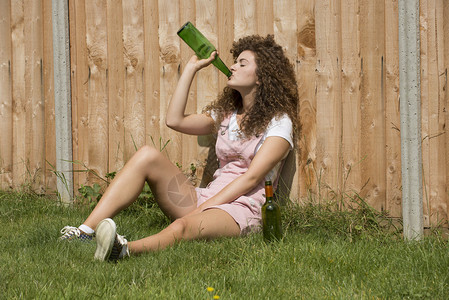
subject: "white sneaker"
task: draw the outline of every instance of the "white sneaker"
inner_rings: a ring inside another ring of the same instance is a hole
[[[127,248],[127,241],[124,237],[117,234],[116,231],[116,224],[112,219],[108,218],[103,220],[97,225],[96,232],[96,236],[97,246],[94,258],[98,260],[105,261],[105,260],[112,261],[116,261],[127,256],[129,256],[129,252]]]
[[[74,240],[87,241],[85,242],[92,241],[94,235],[92,234],[88,234],[79,229],[80,228],[70,226],[66,226],[60,231],[62,235],[59,240],[66,240],[70,241]]]

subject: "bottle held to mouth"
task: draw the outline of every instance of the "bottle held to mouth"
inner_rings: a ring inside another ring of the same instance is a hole
[[[187,44],[195,53],[200,59],[204,59],[209,58],[211,53],[217,50],[208,39],[190,22],[187,22],[179,29],[177,33]],[[212,64],[216,67],[222,72],[229,78],[232,74],[228,68],[217,55]]]

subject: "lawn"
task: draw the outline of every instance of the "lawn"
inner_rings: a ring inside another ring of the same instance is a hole
[[[432,234],[419,242],[404,242],[397,233],[385,230],[371,210],[360,210],[348,212],[334,211],[311,204],[305,207],[292,206],[284,207],[283,219],[285,231],[284,241],[267,245],[263,242],[261,234],[254,234],[248,237],[205,241],[183,242],[163,251],[130,258],[114,264],[94,261],[95,243],[63,242],[58,240],[60,229],[66,225],[78,226],[88,214],[90,208],[83,206],[66,207],[49,198],[22,193],[10,193],[0,192],[0,247],[0,294],[2,299],[92,299],[96,298],[171,299],[226,299],[439,299],[449,299],[449,249],[447,241],[442,234]],[[115,218],[119,233],[132,240],[157,232],[168,222],[158,209],[152,205],[143,206],[136,204]]]

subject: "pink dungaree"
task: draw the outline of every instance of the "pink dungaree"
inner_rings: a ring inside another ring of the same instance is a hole
[[[223,121],[218,132],[216,146],[216,154],[219,161],[219,167],[213,175],[213,181],[205,188],[196,188],[198,199],[198,206],[217,194],[223,188],[235,179],[246,172],[256,152],[256,147],[262,138],[263,135],[250,139],[234,140],[228,138],[230,117],[226,117]],[[259,231],[261,224],[261,208],[265,200],[264,193],[264,181],[262,180],[253,190],[241,196],[232,202],[210,207],[211,208],[219,208],[229,213],[238,224],[240,228],[241,234],[246,234],[252,231]]]

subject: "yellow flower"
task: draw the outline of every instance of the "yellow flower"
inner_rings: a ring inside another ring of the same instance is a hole
[[[220,296],[216,295],[212,298],[215,299],[220,299]]]
[[[214,288],[212,287],[207,287],[207,291],[209,292],[213,292],[214,290]]]

